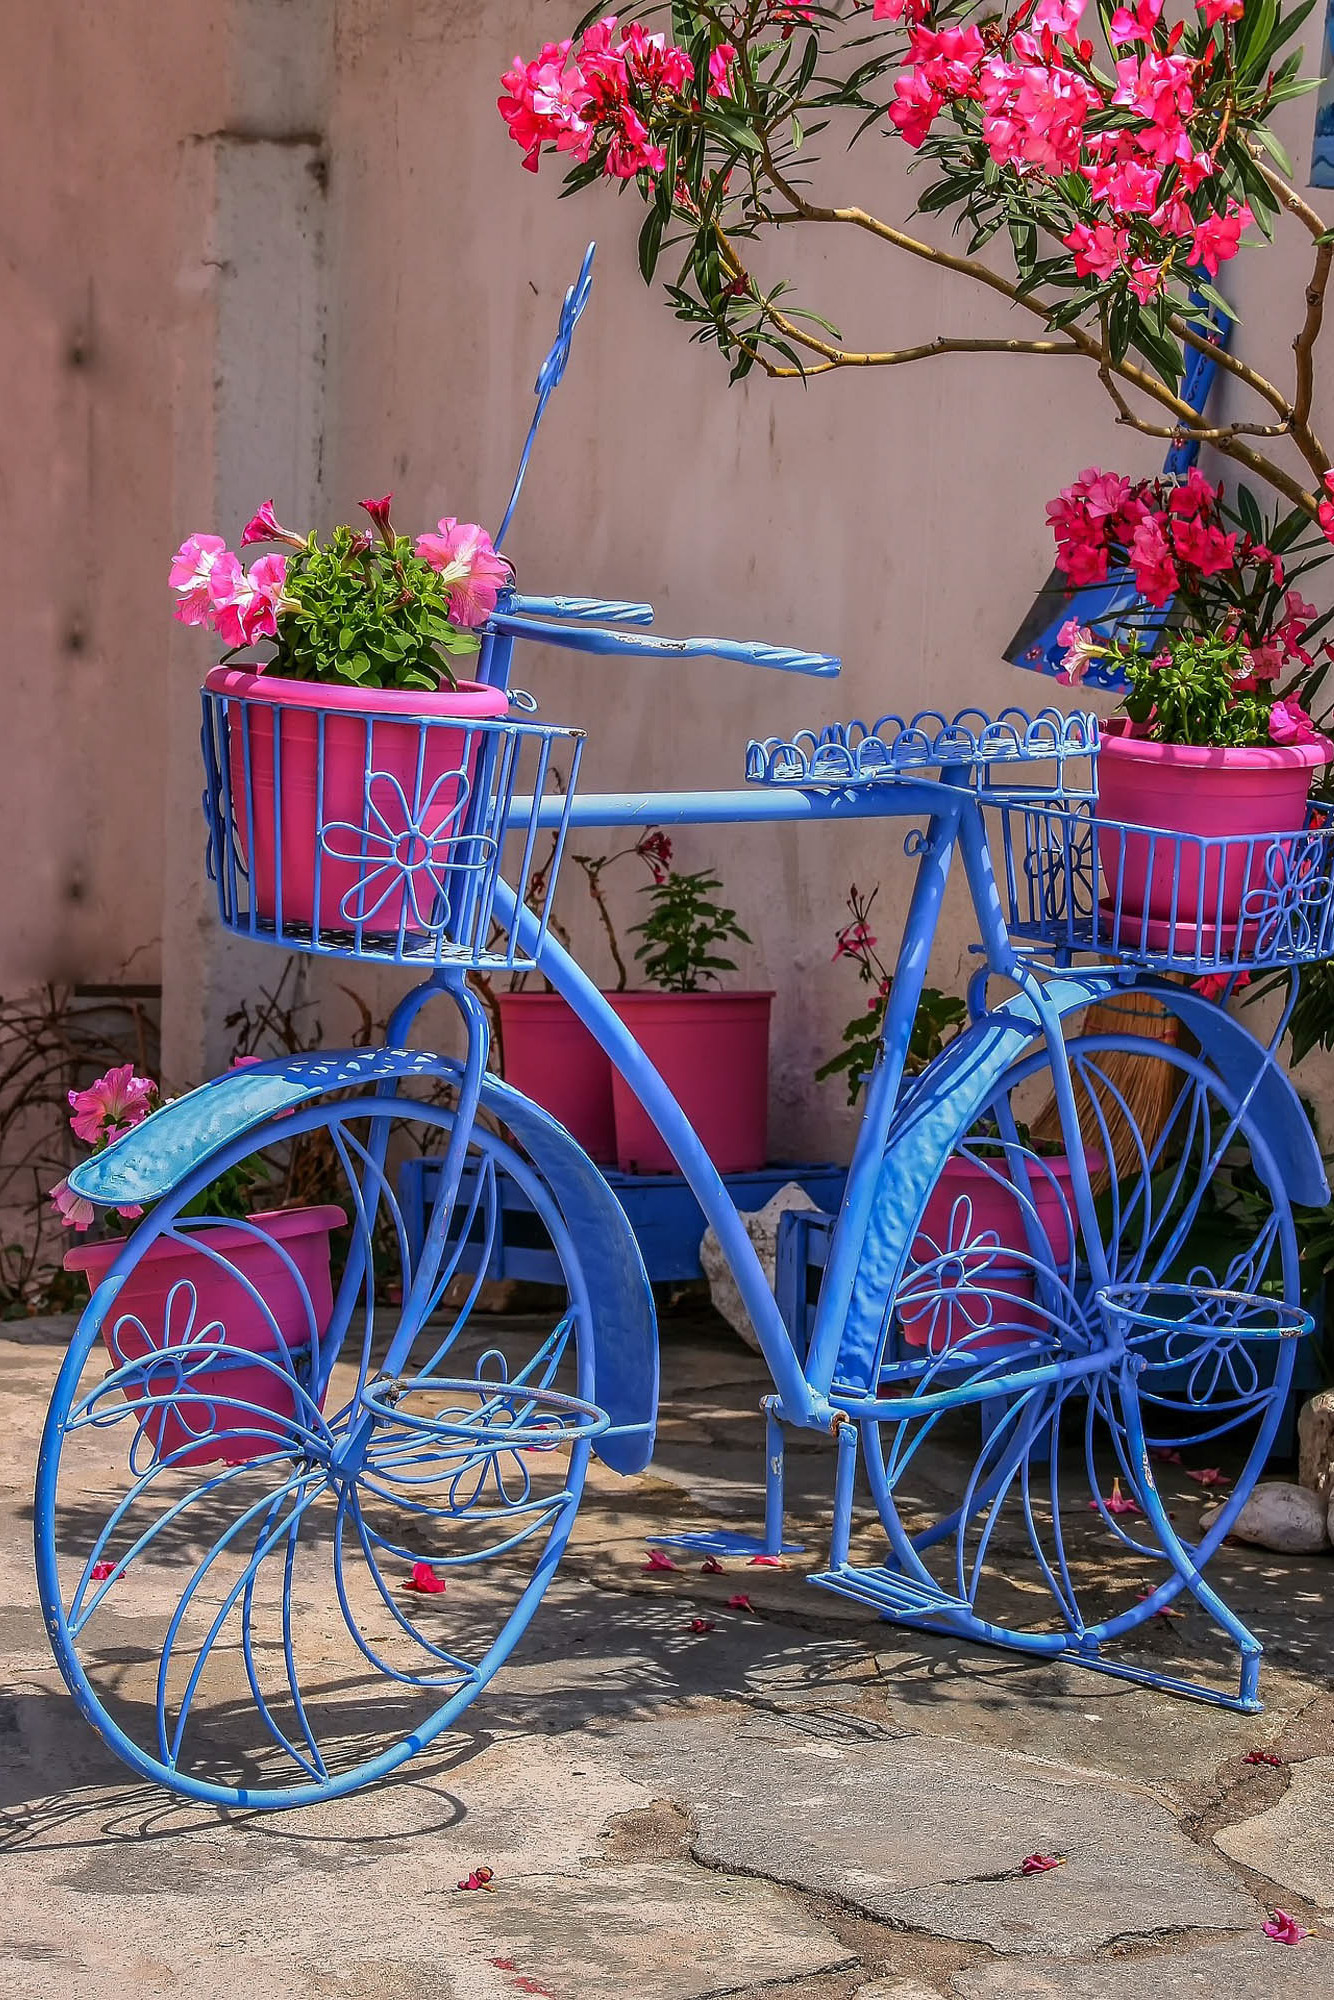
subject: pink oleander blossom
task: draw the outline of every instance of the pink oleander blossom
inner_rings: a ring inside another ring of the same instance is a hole
[[[169,574],[169,584],[179,595],[173,614],[178,621],[191,625],[202,625],[211,622],[213,606],[210,579],[219,560],[229,553],[221,536],[194,534],[185,539],[174,557]]]
[[[1109,38],[1113,44],[1119,46],[1134,40],[1150,43],[1162,10],[1162,0],[1138,0],[1133,9],[1123,4],[1116,7],[1109,23]]]
[[[86,1089],[67,1093],[72,1111],[70,1123],[76,1136],[89,1145],[97,1145],[113,1131],[117,1134],[142,1121],[154,1107],[158,1087],[151,1079],[135,1075],[132,1064],[127,1063],[110,1069]]]
[[[1098,223],[1094,228],[1082,223],[1076,225],[1061,241],[1073,252],[1076,275],[1080,277],[1093,276],[1099,279],[1108,279],[1121,264],[1128,241],[1128,233],[1107,223]]]
[[[1206,27],[1212,29],[1219,20],[1236,21],[1243,18],[1245,9],[1245,0],[1196,0],[1197,5],[1203,13]]]
[[[1137,524],[1129,546],[1128,557],[1137,588],[1156,608],[1165,605],[1179,586],[1179,575],[1163,530],[1167,519],[1166,515],[1150,514]]]
[[[1249,205],[1233,202],[1225,216],[1211,214],[1195,226],[1190,256],[1193,263],[1202,264],[1211,276],[1217,276],[1221,262],[1229,260],[1237,254],[1241,232],[1252,223],[1253,217]]]
[[[494,610],[500,590],[508,583],[512,572],[507,561],[495,552],[490,535],[476,523],[461,523],[454,517],[443,517],[438,523],[438,532],[420,535],[415,543],[416,554],[438,572],[447,592],[451,619],[463,626],[474,627],[482,625]]]
[[[278,605],[285,592],[286,560],[283,556],[260,557],[247,571],[236,557],[229,554],[217,561],[211,573],[214,626],[228,648],[248,647],[260,639],[276,637]]]
[[[708,67],[710,79],[709,95],[730,99],[732,95],[730,73],[737,57],[737,47],[729,42],[722,42],[711,51],[708,60]]]
[[[96,1211],[92,1203],[76,1194],[69,1186],[67,1180],[62,1178],[49,1192],[51,1199],[61,1216],[63,1225],[81,1232],[90,1228],[96,1218]]]

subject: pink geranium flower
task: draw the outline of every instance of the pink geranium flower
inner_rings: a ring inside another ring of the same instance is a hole
[[[500,589],[508,583],[511,573],[509,563],[495,552],[490,535],[476,523],[461,523],[454,517],[443,517],[438,524],[438,532],[418,536],[415,553],[437,571],[447,591],[451,618],[461,625],[472,628],[483,624],[494,610]]]
[[[68,1092],[68,1101],[72,1109],[71,1126],[76,1136],[93,1146],[140,1122],[152,1110],[158,1087],[151,1079],[135,1076],[132,1064],[127,1063],[111,1069],[86,1089]]]
[[[191,625],[200,625],[212,622],[213,602],[210,579],[218,562],[227,552],[223,538],[212,535],[191,535],[179,548],[173,560],[169,575],[170,586],[179,593],[174,615],[178,621]]]
[[[61,1216],[63,1225],[81,1231],[88,1229],[96,1218],[96,1211],[92,1203],[79,1196],[70,1188],[65,1178],[49,1190],[50,1197]]]

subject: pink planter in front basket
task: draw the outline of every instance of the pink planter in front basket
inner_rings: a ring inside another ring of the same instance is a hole
[[[1334,745],[1321,736],[1306,744],[1250,748],[1221,748],[1157,743],[1132,734],[1123,720],[1105,727],[1099,749],[1097,817],[1147,831],[1099,833],[1098,858],[1104,886],[1104,910],[1110,917],[1119,902],[1122,920],[1148,918],[1156,925],[1212,926],[1238,923],[1246,891],[1272,886],[1271,836],[1301,831],[1314,770],[1334,758]],[[1244,835],[1256,843],[1201,850],[1192,840],[1153,839],[1152,830],[1209,840]]]
[[[190,1363],[183,1382],[179,1355],[125,1393],[159,1459],[198,1441],[176,1464],[244,1463],[275,1447],[266,1441],[284,1439],[283,1419],[307,1426],[310,1412],[298,1410],[271,1322],[247,1288],[247,1281],[264,1300],[291,1354],[310,1350],[312,1318],[318,1338],[326,1333],[333,1308],[329,1232],[346,1224],[346,1213],[334,1204],[260,1212],[247,1219],[256,1229],[214,1222],[198,1226],[198,1239],[227,1264],[173,1238],[158,1238],[130,1270],[100,1328],[113,1365],[120,1367],[165,1346],[224,1344],[230,1352],[215,1365]],[[124,1245],[118,1240],[77,1246],[65,1254],[64,1268],[82,1271],[94,1291]],[[234,1358],[237,1351],[273,1356],[280,1372]],[[153,1399],[173,1398],[160,1414]]]
[[[674,1093],[720,1173],[752,1171],[764,1166],[767,1157],[768,1051],[771,993],[676,993],[644,990],[611,993],[605,996]],[[617,1070],[612,1077],[618,1167],[625,1172],[655,1173],[676,1171],[676,1162],[650,1118]]]
[[[466,735],[466,725],[507,714],[505,691],[471,682],[437,692],[345,688],[218,667],[206,676],[206,690],[228,696],[227,747],[233,817],[249,872],[252,906],[260,919],[343,931],[360,924],[376,935],[429,927],[438,883],[449,867],[451,844],[461,832],[480,742]],[[247,801],[245,743],[248,732],[253,838]],[[281,801],[275,817],[275,757]],[[323,729],[323,790],[318,763]]]

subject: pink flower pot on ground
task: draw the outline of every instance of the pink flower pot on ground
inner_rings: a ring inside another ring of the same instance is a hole
[[[752,1171],[764,1166],[767,1157],[768,1051],[771,993],[673,992],[643,990],[611,993],[607,997],[683,1107],[717,1169],[722,1173]],[[676,1162],[651,1119],[617,1071],[612,1073],[617,1162],[622,1171],[643,1173],[676,1172]]]
[[[250,876],[250,894],[260,919],[342,931],[360,923],[376,934],[427,929],[464,820],[477,760],[478,740],[440,722],[477,723],[509,712],[505,691],[470,682],[437,692],[345,688],[220,667],[207,674],[205,688],[232,698],[227,718],[232,813]],[[247,794],[243,715],[248,716],[253,835]],[[275,820],[275,753],[281,801]],[[318,763],[323,730],[323,781]]]
[[[113,1364],[119,1367],[165,1346],[222,1343],[229,1349],[270,1356],[285,1366],[272,1324],[247,1288],[247,1281],[264,1300],[291,1354],[310,1349],[312,1316],[316,1335],[325,1335],[332,1311],[329,1232],[346,1224],[346,1213],[335,1205],[265,1211],[247,1218],[262,1234],[234,1224],[199,1224],[198,1239],[226,1262],[226,1267],[195,1248],[167,1238],[154,1242],[127,1275],[100,1329]],[[125,1393],[159,1459],[200,1440],[176,1462],[185,1465],[215,1462],[244,1463],[272,1448],[263,1440],[283,1438],[282,1420],[307,1422],[283,1374],[227,1356],[215,1366],[190,1366],[183,1385],[177,1358]],[[83,1272],[94,1291],[123,1245],[119,1240],[77,1246],[65,1254],[64,1268]],[[176,1398],[161,1415],[154,1411],[153,1398]],[[299,1275],[299,1282],[277,1247],[280,1243]],[[215,1431],[249,1433],[216,1440]],[[236,1403],[257,1406],[257,1412],[235,1408]]]
[[[910,1253],[914,1264],[934,1267],[919,1278],[910,1272],[896,1306],[905,1344],[939,1354],[967,1339],[972,1350],[1008,1345],[1051,1326],[1037,1306],[1037,1280],[1021,1200],[1013,1188],[996,1179],[989,1167],[1004,1174],[1004,1155],[998,1150],[983,1161],[964,1154],[951,1155],[929,1197]],[[1032,1164],[1032,1201],[1059,1274],[1069,1269],[1072,1224],[1077,1227],[1070,1158],[1060,1155]],[[1101,1171],[1102,1158],[1087,1155],[1090,1174]]]
[[[1098,760],[1097,817],[1134,827],[1208,839],[1246,835],[1256,844],[1210,849],[1171,839],[1154,840],[1150,831],[1097,835],[1098,860],[1104,886],[1103,910],[1110,917],[1119,905],[1123,921],[1149,918],[1149,945],[1170,949],[1173,922],[1190,930],[1236,926],[1248,891],[1274,887],[1274,860],[1270,836],[1301,832],[1314,771],[1334,757],[1334,746],[1321,736],[1306,744],[1251,748],[1220,748],[1156,743],[1134,734],[1121,719],[1104,729]],[[1217,939],[1217,949],[1231,949],[1230,941]]]
[[[614,1163],[617,1156],[611,1063],[609,1057],[559,994],[521,991],[499,994],[505,1079],[512,1087],[553,1114],[599,1166]]]

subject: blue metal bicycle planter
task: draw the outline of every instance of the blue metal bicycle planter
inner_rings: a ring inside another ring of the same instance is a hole
[[[1294,968],[1326,947],[1328,888],[1302,863],[1303,920],[1212,931],[1177,911],[1153,950],[1098,888],[1090,836],[1098,731],[1087,715],[893,716],[751,745],[738,791],[580,796],[578,732],[509,717],[453,728],[457,811],[434,816],[424,720],[416,781],[386,786],[368,721],[362,818],[313,823],[308,867],[361,867],[362,888],[284,912],[281,868],[261,899],[246,874],[256,744],[276,728],[262,695],[204,694],[205,810],[223,924],[286,949],[419,966],[425,977],[393,1014],[385,1048],[296,1056],[221,1076],[161,1111],[70,1177],[90,1201],[147,1210],[92,1298],[60,1373],[41,1446],[36,1505],[38,1581],[55,1655],[83,1713],[134,1770],[186,1795],[230,1805],[287,1806],[350,1792],[400,1765],[452,1724],[503,1663],[531,1618],[569,1538],[592,1454],[627,1475],[650,1462],[658,1396],[654,1303],[633,1235],[606,1181],[559,1124],[487,1072],[488,1024],[466,972],[538,966],[596,1035],[654,1118],[726,1250],[770,1369],[765,1541],[714,1536],[715,1547],[781,1547],[783,1439],[792,1426],[830,1438],[835,1520],[828,1562],[812,1580],[901,1624],[991,1643],[1254,1709],[1260,1648],[1203,1576],[1265,1461],[1303,1330],[1292,1205],[1329,1199],[1311,1128],[1273,1052],[1177,975],[1262,962]],[[572,825],[839,821],[907,819],[916,872],[887,1019],[805,1356],[800,1358],[722,1180],[643,1052],[548,927],[564,839]],[[341,1208],[330,1303],[320,1302],[280,1243],[288,1310],[211,1242],[197,1199],[218,1177],[255,1160],[283,1188],[317,1166],[322,1200]],[[824,677],[838,661],[780,647],[652,637],[648,606],[510,596],[488,627],[480,676],[506,689],[517,643],[536,639],[624,662],[701,654]],[[980,955],[965,1033],[916,1079],[904,1062],[949,872],[957,854],[976,910]],[[1149,1457],[1160,1409],[1202,1438],[1236,1430],[1250,1441],[1245,1466],[1217,1523],[1193,1545],[1164,1510]],[[544,1320],[488,1327],[474,1311],[510,1186],[537,1215],[562,1275],[564,1302]],[[1122,1642],[1186,1590],[1240,1652],[1238,1692],[1164,1676]],[[159,1325],[125,1342],[131,1287],[164,1248],[185,1261]],[[923,1450],[948,1432],[974,1439],[972,1464],[944,1505],[923,1503]],[[402,1162],[427,1150],[442,1157],[425,1232],[408,1231],[397,1191]],[[1088,1531],[1136,1557],[1134,1580],[1090,1579],[1067,1539],[1072,1508]],[[220,1262],[250,1309],[247,1343],[192,1303]],[[457,1057],[408,1048],[421,1009],[448,998],[465,1044]],[[1114,1013],[1126,994],[1164,1009],[1175,1032],[1150,1041]],[[550,394],[587,290],[587,264],[538,387]],[[1219,1187],[1242,1176],[1247,1198],[1220,1221]],[[1106,1499],[1115,1477],[1137,1508],[1132,1526]],[[942,1203],[938,1192],[963,1160],[970,1190]],[[1017,1223],[1003,1244],[992,1219],[997,1190]],[[1125,1083],[1131,1059],[1155,1074],[1147,1097]],[[283,789],[275,751],[271,803],[277,841]]]

